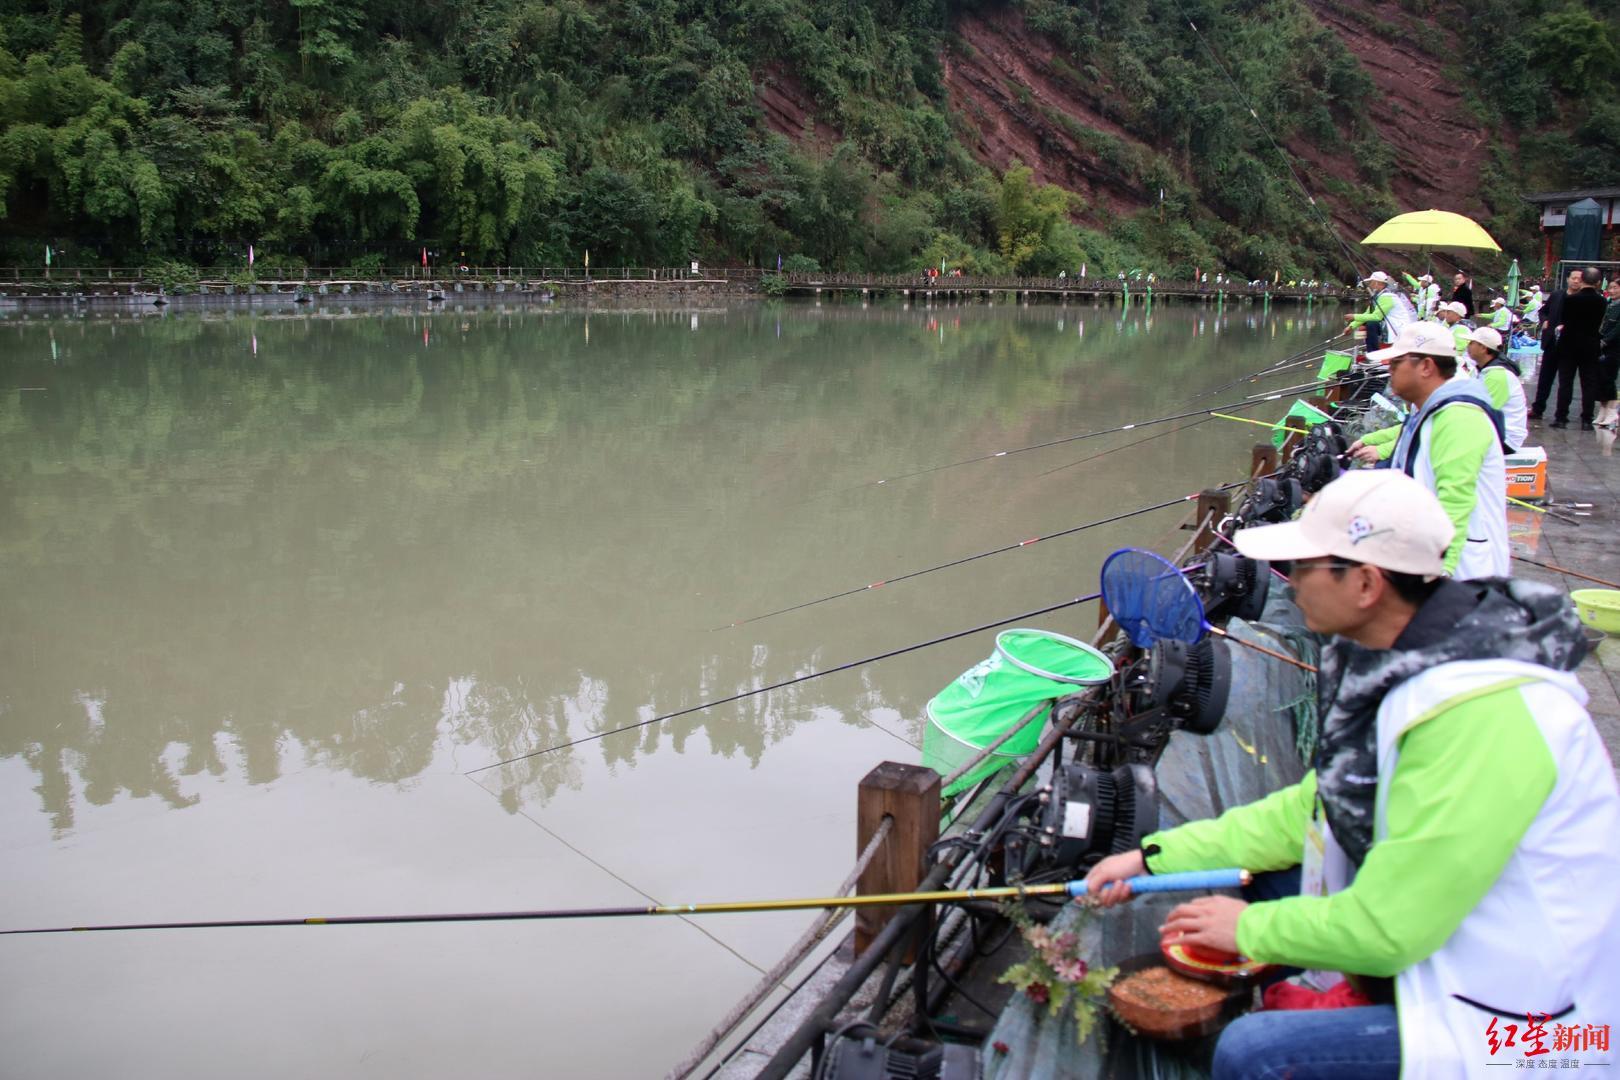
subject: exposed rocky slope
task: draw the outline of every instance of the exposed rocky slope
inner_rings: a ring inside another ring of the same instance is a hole
[[[1009,6],[958,13],[953,39],[941,59],[950,110],[960,138],[980,160],[1000,171],[1016,159],[1033,168],[1037,181],[1057,184],[1084,197],[1079,223],[1098,227],[1150,204],[1155,196],[1134,179],[1121,159],[1159,149],[1119,122],[1123,111],[1116,89],[1086,78],[1049,38],[1030,28],[1018,8]],[[1466,107],[1463,94],[1447,80],[1442,69],[1465,51],[1443,14],[1419,20],[1394,3],[1375,0],[1304,0],[1317,17],[1343,41],[1378,89],[1364,102],[1365,114],[1389,148],[1394,166],[1387,179],[1391,197],[1401,209],[1444,208],[1472,214],[1484,211],[1475,182],[1491,143],[1505,134],[1482,129]],[[1283,142],[1308,186],[1345,236],[1369,230],[1380,218],[1344,192],[1367,186],[1345,143],[1328,150],[1298,135]],[[842,136],[818,114],[814,103],[791,73],[777,69],[758,79],[758,100],[770,126],[798,142],[812,140],[824,149]],[[1211,93],[1227,92],[1212,72]]]

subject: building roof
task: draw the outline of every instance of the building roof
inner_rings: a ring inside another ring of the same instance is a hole
[[[1620,185],[1575,190],[1529,193],[1522,196],[1523,201],[1534,204],[1563,203],[1578,201],[1584,198],[1604,199],[1620,198]]]

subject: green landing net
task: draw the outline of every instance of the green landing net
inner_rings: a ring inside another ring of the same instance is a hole
[[[976,766],[942,790],[944,797],[966,790],[1011,762],[1031,753],[1039,743],[1045,723],[1041,718],[1054,700],[1073,693],[1080,687],[1105,683],[1114,671],[1108,658],[1088,644],[1052,632],[1034,629],[1010,629],[997,634],[995,651],[987,659],[970,668],[926,704],[928,721],[923,738],[923,763],[947,776],[1011,729],[1023,727]]]

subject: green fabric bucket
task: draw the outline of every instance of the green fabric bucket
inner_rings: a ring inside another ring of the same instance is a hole
[[[1107,682],[1114,668],[1106,656],[1088,644],[1048,631],[1020,628],[998,633],[994,654],[967,670],[928,702],[923,747],[924,763],[946,776],[1015,726],[1024,726],[983,761],[942,791],[946,797],[971,787],[1012,761],[1027,755],[1037,747],[1044,725],[1036,719],[1052,700],[1073,693],[1079,687]]]

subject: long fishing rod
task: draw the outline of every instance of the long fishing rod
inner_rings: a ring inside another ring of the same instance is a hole
[[[1347,335],[1349,331],[1343,331],[1257,371],[1251,372],[1205,391],[1190,400],[1197,401],[1224,391],[1245,381],[1265,376],[1268,372],[1278,371],[1298,363],[1307,362],[1311,359],[1319,359],[1320,355],[1314,357],[1310,355],[1316,353]]]
[[[1180,504],[1198,498],[1197,493],[1142,507],[1052,533],[1027,539],[917,570],[911,571],[866,585],[851,588],[738,620],[723,626],[713,627],[710,632],[719,632],[851,596],[992,556],[1029,547],[1037,543],[1074,534]]]
[[[1042,449],[1157,425],[1206,414],[1213,409],[1248,408],[1257,403],[1246,399],[1241,403],[1214,406],[1082,433],[1011,449],[1002,450],[952,462],[932,466],[853,486],[843,490],[854,491],[870,487],[886,485],[963,466],[1012,456]]]
[[[1040,477],[1047,476],[1099,460],[1110,455],[1183,432],[1202,425],[1208,421],[1208,416],[1149,436],[1143,437],[1110,449],[1086,456],[1080,459],[1047,469],[1036,475]]]
[[[1057,895],[1079,898],[1089,893],[1085,879],[1064,882],[968,889],[806,898],[614,907],[454,913],[311,917],[114,924],[0,930],[0,936],[122,931],[245,928],[303,926],[331,926],[512,921],[544,921],[669,915],[682,916],[713,914],[898,906],[927,903],[957,903]],[[1243,887],[1252,881],[1249,871],[1237,868],[1143,875],[1126,880],[1134,894],[1179,892]]]
[[[1511,557],[1516,561],[1567,576],[1590,582],[1620,591],[1620,584],[1598,577],[1568,569],[1554,564],[1540,562],[1515,554]]]
[[[1318,667],[1309,663],[1250,641],[1232,636],[1227,630],[1206,623],[1204,629],[1229,642],[1244,647],[1314,674],[1318,672]]]
[[[1098,599],[1102,593],[1096,592],[1066,601],[911,645],[846,663],[835,667],[798,676],[769,685],[713,700],[631,724],[592,734],[469,770],[463,775],[472,775],[617,734],[791,686],[824,676],[838,673],[982,632]]]

